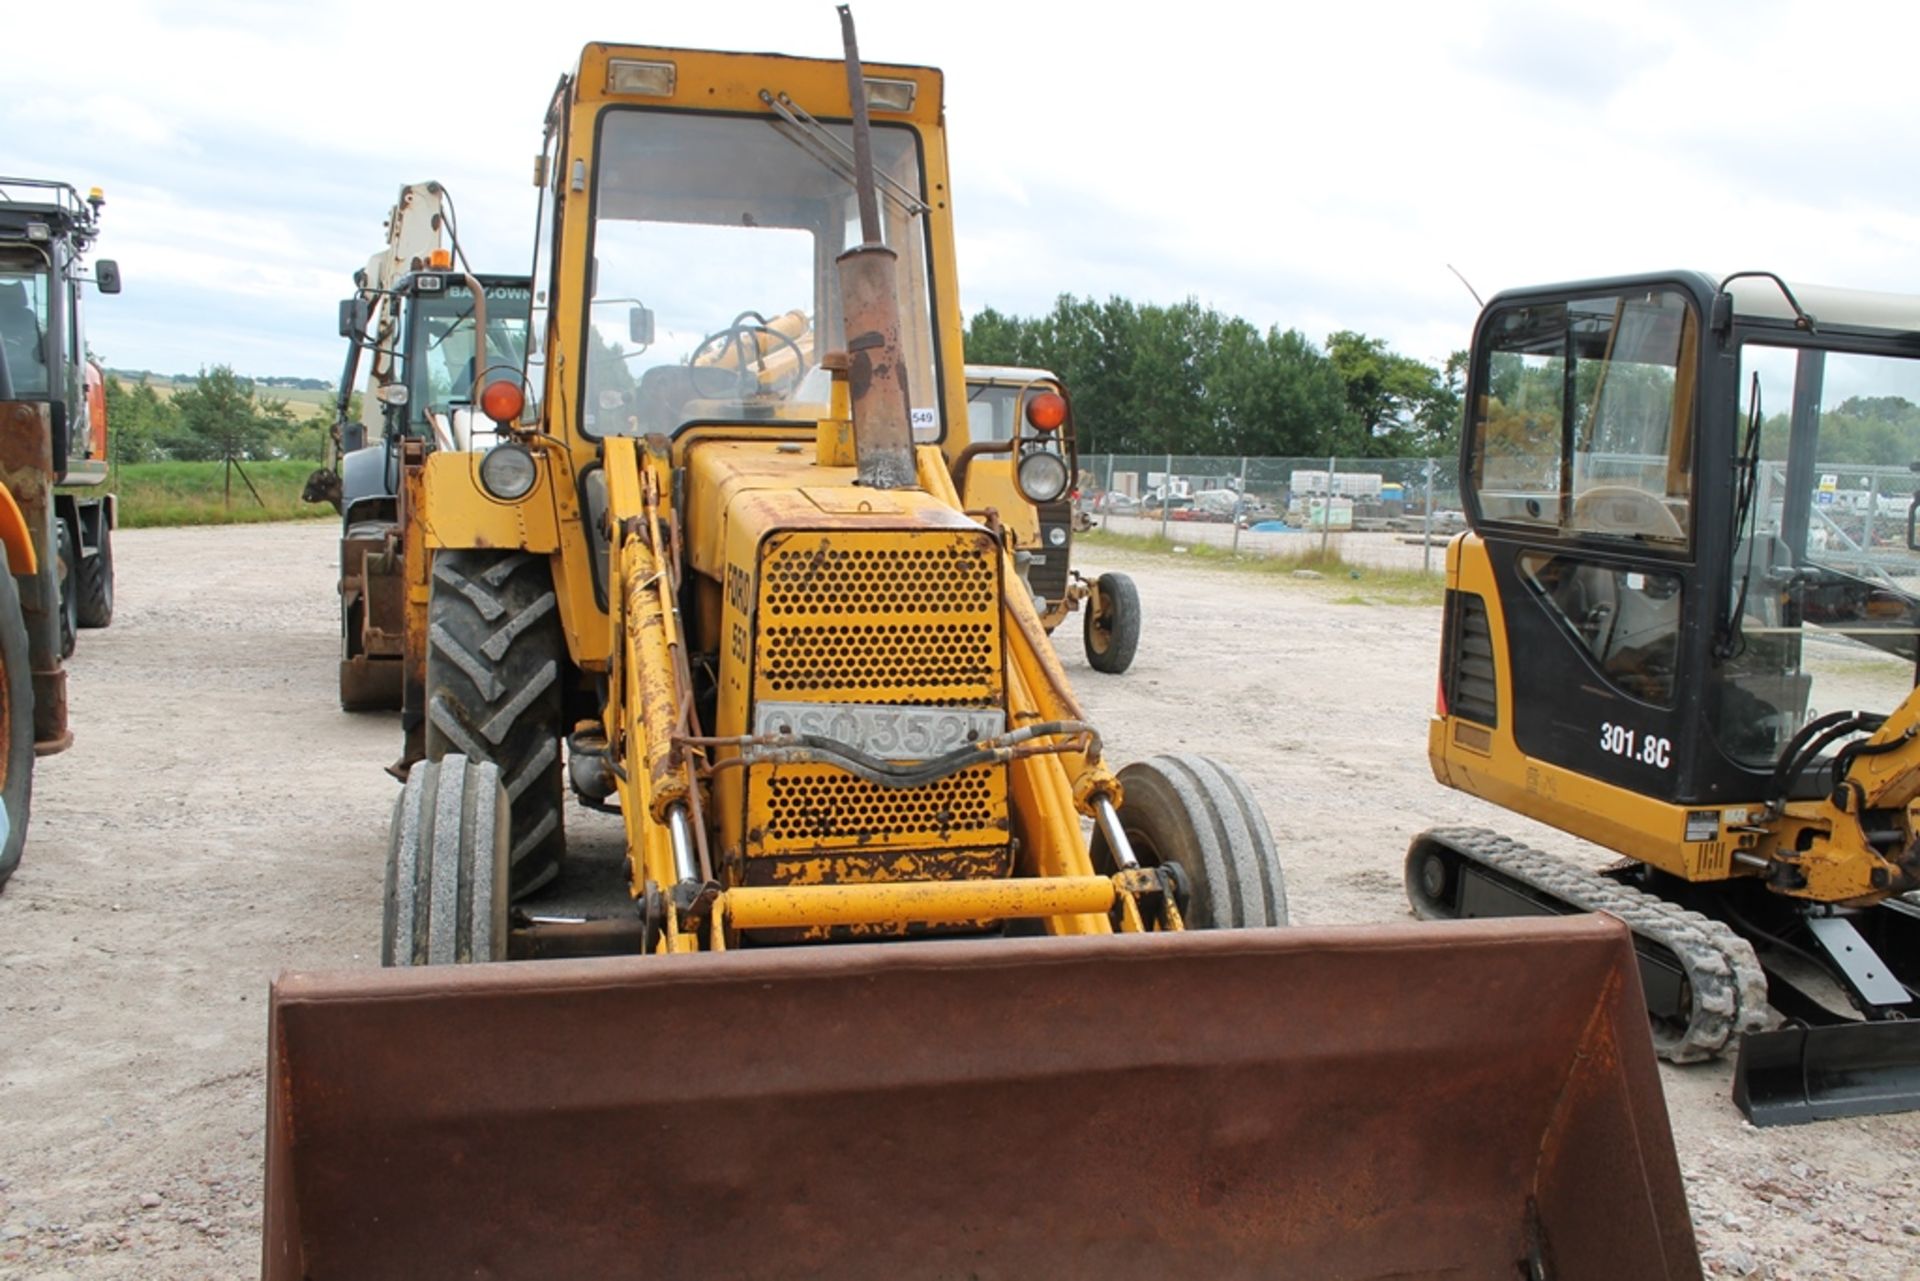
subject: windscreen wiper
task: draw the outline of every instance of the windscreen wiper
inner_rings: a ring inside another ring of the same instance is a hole
[[[781,118],[772,126],[831,171],[857,187],[853,149],[798,105],[783,91],[777,94],[764,89],[759,92],[759,98]],[[910,189],[875,167],[875,175],[881,192],[911,216],[925,213],[929,206]]]

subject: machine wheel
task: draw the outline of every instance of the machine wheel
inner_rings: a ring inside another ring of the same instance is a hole
[[[1124,798],[1118,815],[1136,856],[1144,866],[1176,865],[1187,887],[1180,908],[1190,928],[1231,928],[1281,926],[1289,921],[1282,866],[1266,818],[1240,778],[1226,766],[1200,755],[1160,755],[1125,767],[1118,774]],[[1092,850],[1096,868],[1110,874],[1114,866],[1103,835],[1097,827]]]
[[[425,758],[436,761],[452,753],[498,764],[512,809],[511,892],[516,900],[555,877],[565,849],[563,810],[561,659],[563,647],[552,580],[546,561],[523,553],[460,550],[433,556],[426,665]]]
[[[70,658],[76,650],[79,621],[78,598],[78,560],[67,521],[55,517],[55,580],[59,594],[60,654],[62,659]]]
[[[80,559],[77,566],[77,620],[80,627],[94,629],[108,627],[112,621],[114,584],[110,528],[103,510],[100,519],[100,541],[94,555]]]
[[[35,760],[32,686],[28,636],[15,578],[7,571],[4,550],[0,550],[0,820],[5,822],[4,836],[0,836],[0,886],[4,886],[21,859],[28,824],[33,770]]]
[[[497,765],[456,754],[415,765],[397,802],[391,826],[383,911],[382,962],[389,967],[505,960],[507,950],[507,869],[510,807]]]
[[[1089,664],[1096,670],[1108,674],[1121,674],[1129,668],[1135,656],[1141,629],[1141,610],[1137,589],[1129,576],[1122,573],[1106,573],[1100,575],[1087,602],[1083,626],[1084,644]]]

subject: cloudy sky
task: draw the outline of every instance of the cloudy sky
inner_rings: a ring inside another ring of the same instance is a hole
[[[1433,363],[1466,343],[1476,307],[1448,263],[1485,296],[1506,286],[1661,267],[1768,268],[1794,279],[1920,293],[1920,194],[1912,142],[1919,96],[1920,5],[1414,2],[1402,5],[1060,4],[1042,0],[855,0],[866,57],[944,67],[964,306],[1035,314],[1062,292],[1167,303],[1186,298],[1318,338],[1356,328]],[[532,245],[531,167],[548,94],[588,39],[838,56],[839,29],[829,0],[737,0],[669,6],[549,0],[522,6],[355,0],[93,0],[79,28],[59,5],[15,6],[0,102],[0,171],[106,188],[102,254],[121,262],[126,292],[91,307],[91,343],[110,365],[175,372],[226,362],[243,373],[337,377],[336,302],[383,239],[381,220],[403,182],[438,177],[453,193],[469,258],[482,267],[524,270]]]

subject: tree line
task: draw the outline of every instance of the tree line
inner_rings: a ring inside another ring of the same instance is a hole
[[[107,375],[104,386],[116,458],[124,462],[321,459],[328,427],[320,418],[299,419],[285,400],[261,395],[254,381],[237,376],[229,366],[219,365],[202,371],[191,383],[163,397],[148,378],[128,386],[116,373]]]
[[[1259,328],[1190,299],[1170,306],[1062,295],[1046,315],[1022,318],[985,308],[971,318],[964,338],[968,362],[1044,367],[1061,377],[1073,399],[1080,451],[1090,453],[1280,456],[1396,457],[1449,455],[1457,450],[1466,352],[1456,352],[1438,369],[1390,350],[1384,340],[1343,329],[1319,345],[1296,329]]]

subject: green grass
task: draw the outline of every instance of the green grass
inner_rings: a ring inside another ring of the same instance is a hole
[[[1342,557],[1337,547],[1322,548],[1317,540],[1296,550],[1267,554],[1239,553],[1203,542],[1185,543],[1169,537],[1117,533],[1098,528],[1075,535],[1075,546],[1104,547],[1173,558],[1178,547],[1180,559],[1210,567],[1262,575],[1286,577],[1289,583],[1328,597],[1331,603],[1359,605],[1438,605],[1444,600],[1445,577],[1416,570],[1389,569],[1350,562]],[[1290,577],[1298,570],[1310,570],[1322,576],[1316,579]]]
[[[116,468],[113,487],[119,498],[119,521],[126,527],[169,526],[335,518],[330,506],[302,503],[300,496],[306,479],[316,466],[312,461],[288,460],[244,464],[245,475],[265,502],[257,501],[237,471],[232,475],[230,499],[226,492],[226,472],[219,462],[165,462],[121,464]]]

